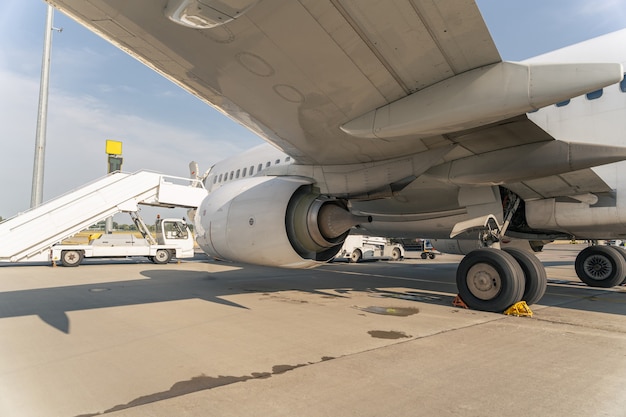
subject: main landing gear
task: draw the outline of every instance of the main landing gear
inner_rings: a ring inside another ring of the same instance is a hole
[[[607,288],[622,284],[626,281],[626,253],[623,249],[612,246],[589,246],[580,252],[576,258],[575,263],[575,269],[577,274],[581,281],[590,286]]]
[[[505,213],[505,223],[500,227],[494,216],[490,215],[483,218],[474,219],[458,224],[453,231],[451,237],[472,229],[480,230],[479,239],[484,247],[473,251],[466,255],[460,263],[457,270],[456,279],[459,296],[469,308],[493,312],[503,312],[520,301],[525,301],[527,305],[534,304],[542,298],[547,288],[547,275],[543,265],[531,252],[513,248],[499,249],[500,243],[514,213],[518,208],[520,200],[516,197],[508,201]]]
[[[482,248],[471,252],[462,259],[457,270],[456,278],[459,295],[464,302],[472,309],[494,312],[502,312],[520,301],[524,301],[529,305],[536,303],[544,295],[547,285],[547,278],[545,269],[539,260],[532,254],[523,250],[511,248],[504,250],[489,248]]]

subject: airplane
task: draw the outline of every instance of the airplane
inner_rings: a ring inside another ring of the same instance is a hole
[[[626,169],[625,122],[621,113],[626,107],[624,68],[625,30],[521,62],[503,62],[475,1],[437,2],[418,0],[361,1],[349,0],[133,0],[45,0],[52,5],[231,118],[255,132],[268,143],[213,166],[203,178],[209,194],[194,214],[198,244],[208,255],[233,261],[290,268],[310,268],[332,259],[353,227],[371,235],[395,237],[428,237],[466,254],[458,266],[456,278],[459,295],[471,309],[500,312],[521,300],[533,305],[543,296],[547,284],[545,268],[531,252],[558,238],[614,239],[626,236],[626,185],[618,174]],[[609,287],[620,283],[626,274],[626,253],[610,246],[590,246],[579,253],[575,265],[580,279],[592,286]]]

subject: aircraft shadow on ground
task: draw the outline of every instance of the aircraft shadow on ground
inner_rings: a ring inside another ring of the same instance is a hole
[[[398,275],[399,268],[387,268],[385,264],[365,268],[361,265],[341,265],[308,270],[296,270],[273,268],[253,267],[259,272],[252,276],[246,265],[239,269],[217,272],[179,270],[173,264],[171,269],[145,270],[140,273],[149,279],[108,282],[80,285],[6,292],[0,293],[0,318],[6,318],[36,315],[44,322],[65,333],[70,333],[71,326],[67,312],[75,311],[184,300],[199,299],[235,308],[247,309],[247,307],[227,300],[226,296],[249,293],[270,293],[282,291],[298,291],[328,297],[349,297],[352,292],[360,292],[371,296],[375,305],[376,299],[399,299],[455,307],[451,304],[456,292],[453,269],[454,264],[441,264],[437,266],[449,269],[443,275],[431,276],[433,268],[423,263],[402,269],[404,275]],[[624,304],[586,303],[562,303],[561,307],[626,315]],[[571,296],[580,299],[597,300],[603,289],[582,287],[565,289]]]

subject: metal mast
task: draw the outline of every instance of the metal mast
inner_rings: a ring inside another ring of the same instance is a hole
[[[41,204],[43,197],[44,165],[47,118],[48,96],[49,73],[50,67],[50,56],[52,39],[53,21],[53,10],[52,6],[48,5],[44,43],[44,49],[42,61],[42,66],[40,88],[38,113],[33,174],[31,198],[31,207],[35,207]]]

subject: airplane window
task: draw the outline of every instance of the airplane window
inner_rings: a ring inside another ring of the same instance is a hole
[[[275,162],[275,164],[280,164],[280,159],[277,159]]]
[[[232,180],[234,176],[234,171],[231,171],[230,174],[229,179]]]
[[[216,176],[214,176],[213,180],[213,184],[216,184],[218,177]]]
[[[285,162],[289,162],[291,159],[292,158],[288,156],[285,158]]]
[[[249,172],[251,176],[254,174],[254,166],[251,166],[250,168],[250,172]]]
[[[221,183],[222,182],[223,174],[220,174],[219,176],[219,180],[217,180]]]
[[[593,100],[597,99],[601,97],[603,93],[603,89],[600,89],[586,94],[587,99],[589,100]]]
[[[269,160],[266,164],[266,167],[270,167],[271,166],[271,162]]]
[[[242,175],[242,177],[245,177],[247,173],[247,168],[243,168]]]
[[[556,103],[556,106],[559,107],[563,107],[569,104],[570,103],[570,99]]]
[[[260,164],[258,166],[257,172],[260,172],[262,170],[263,166],[264,165]]]
[[[620,88],[621,92],[626,92],[626,74],[624,74],[624,77],[620,83]]]
[[[241,171],[239,168],[236,172],[236,177],[234,177],[238,179],[240,177],[240,173]]]

